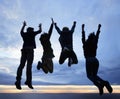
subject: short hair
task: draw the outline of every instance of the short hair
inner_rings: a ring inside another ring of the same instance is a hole
[[[63,27],[62,31],[69,31],[69,28],[67,27]]]
[[[27,32],[33,32],[34,30],[34,28],[32,27],[28,27],[27,30]]]

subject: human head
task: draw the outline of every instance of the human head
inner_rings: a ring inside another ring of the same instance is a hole
[[[48,36],[48,34],[44,32],[41,36],[40,39],[41,40],[46,40]]]
[[[95,37],[95,33],[93,32],[89,34],[88,38],[89,40],[93,40]]]
[[[34,30],[34,28],[30,27],[28,27],[27,30],[27,32],[33,32]]]
[[[69,30],[69,28],[67,27],[63,27],[62,31],[64,32],[68,32]]]

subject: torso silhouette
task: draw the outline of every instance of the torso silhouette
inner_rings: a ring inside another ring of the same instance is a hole
[[[28,32],[26,33],[22,33],[21,35],[23,39],[24,43],[23,44],[23,49],[30,48],[34,48],[32,49],[36,48],[35,40],[35,36],[38,35],[34,32]]]
[[[41,36],[40,39],[42,45],[45,52],[52,50],[51,46],[50,39],[48,35],[49,34],[45,34]],[[46,37],[43,37],[44,36]]]
[[[96,56],[97,44],[97,38],[92,39],[94,40],[86,40],[84,44],[83,43],[84,54],[85,58],[90,57],[95,57]]]
[[[72,35],[74,34],[70,31],[64,32],[62,30],[59,40],[64,43],[61,44],[63,44],[62,47],[66,47],[70,49],[73,49],[73,43],[72,45],[73,40]]]

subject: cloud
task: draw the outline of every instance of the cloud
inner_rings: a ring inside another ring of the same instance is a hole
[[[52,46],[54,50],[54,53],[56,57],[53,59],[55,64],[54,69],[54,73],[52,74],[45,74],[40,70],[41,71],[36,70],[36,65],[37,61],[41,60],[42,52],[43,50],[38,39],[39,36],[36,37],[37,48],[35,51],[35,57],[33,65],[33,83],[36,84],[91,84],[91,82],[87,79],[86,74],[85,67],[85,63],[83,62],[84,58],[81,40],[81,24],[84,23],[86,24],[86,35],[87,35],[91,32],[97,30],[97,26],[100,22],[102,25],[101,32],[99,40],[98,50],[97,52],[97,56],[100,61],[100,70],[99,74],[104,78],[104,77],[109,80],[113,83],[115,83],[119,84],[118,76],[119,74],[118,68],[120,64],[119,63],[119,54],[120,50],[119,41],[119,30],[120,22],[119,24],[120,19],[119,17],[120,13],[118,10],[120,1],[118,0],[103,0],[99,1],[93,0],[90,3],[89,0],[85,1],[79,0],[73,1],[75,0],[71,1],[66,0],[66,1],[61,0],[55,1],[47,0],[41,1],[37,0],[33,1],[34,0],[29,0],[29,2],[24,0],[13,0],[9,1],[5,0],[4,1],[0,1],[1,2],[0,7],[1,11],[0,18],[1,23],[0,26],[0,35],[1,33],[0,40],[1,40],[0,45],[0,66],[1,66],[0,70],[0,74],[3,80],[2,83],[8,84],[8,80],[5,80],[5,77],[10,78],[11,76],[10,82],[12,85],[12,81],[15,79],[16,73],[17,68],[19,64],[21,54],[20,51],[22,44],[23,43],[19,33],[22,25],[22,21],[26,20],[28,26],[32,25],[33,27],[37,28],[37,25],[41,22],[43,26],[43,31],[47,32],[51,22],[50,18],[53,17],[60,27],[67,26],[71,28],[73,20],[77,21],[77,25],[75,31],[73,40],[74,42],[74,49],[78,57],[79,63],[78,65],[73,65],[73,66],[69,68],[66,63],[62,65],[59,65],[58,62],[61,49],[58,40],[59,36],[55,29],[53,29],[53,33],[51,38]],[[25,80],[25,72],[23,75],[23,79]],[[8,73],[2,73],[3,70],[7,72]],[[110,75],[114,73],[114,75],[110,76]],[[109,71],[109,73],[107,72],[105,71]]]

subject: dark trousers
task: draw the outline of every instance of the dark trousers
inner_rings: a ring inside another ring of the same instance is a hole
[[[27,62],[26,73],[26,81],[29,83],[31,83],[32,79],[32,65],[34,57],[34,50],[32,49],[22,49],[21,51],[21,55],[20,64],[17,70],[17,75],[16,80],[19,81],[21,80],[22,72],[26,62]]]
[[[88,57],[90,58],[86,58],[86,67],[87,77],[96,85],[105,83],[104,82],[104,80],[103,80],[97,75],[99,66],[99,62],[97,58],[95,57]]]
[[[60,65],[61,63],[62,65],[67,58],[71,58],[74,64],[77,64],[78,62],[77,56],[76,55],[74,51],[72,50],[68,51],[64,51],[62,50],[59,61]]]

